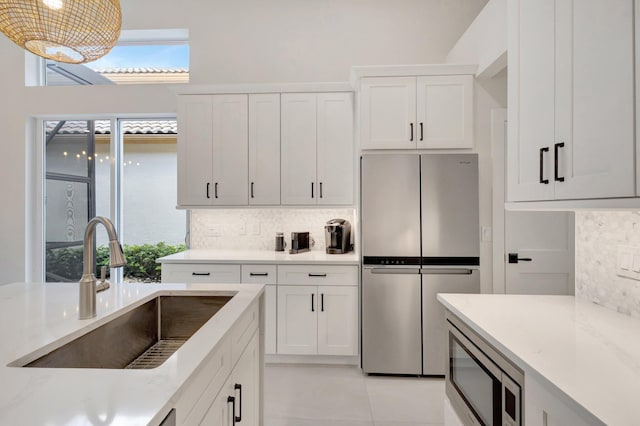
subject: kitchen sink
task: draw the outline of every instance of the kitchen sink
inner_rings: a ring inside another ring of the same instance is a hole
[[[176,351],[203,325],[230,300],[233,296],[159,296],[115,318],[107,323],[35,360],[19,366],[26,367],[59,368],[141,369],[155,368],[160,365]]]

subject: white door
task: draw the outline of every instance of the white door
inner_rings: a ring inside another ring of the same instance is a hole
[[[212,96],[200,95],[180,95],[178,99],[178,152],[177,156],[178,166],[178,204],[182,206],[198,206],[209,205],[213,204],[212,191],[212,161],[213,157],[212,144]]]
[[[248,104],[247,95],[213,95],[213,205],[247,205],[248,201]]]
[[[375,78],[361,78],[360,104],[361,108],[360,119],[361,149],[416,149],[417,134],[416,121],[416,77],[375,77]]]
[[[351,93],[325,93],[317,95],[318,106],[317,125],[317,179],[318,187],[317,204],[328,205],[353,205],[354,191],[354,156],[353,133],[353,106]]]
[[[451,76],[425,76],[417,78],[417,114],[416,129],[417,147],[425,149],[434,148],[473,148],[473,75],[453,75]]]
[[[574,294],[574,212],[521,212],[507,211],[505,215],[505,250],[506,254],[505,275],[505,293],[510,294],[547,294],[570,295]]]
[[[318,303],[316,286],[278,286],[277,341],[278,354],[317,354],[317,315]]]
[[[634,0],[558,0],[556,8],[557,19],[556,32],[556,143],[564,143],[564,147],[558,146],[559,164],[559,176],[565,181],[555,183],[555,197],[564,199],[587,198],[624,197],[634,195],[634,157],[635,147],[634,124]]]
[[[357,297],[358,293],[356,286],[318,286],[319,299],[318,326],[318,353],[326,355],[357,355],[358,303]]]
[[[315,204],[318,191],[316,183],[316,132],[317,110],[315,94],[281,94],[281,204],[286,205],[296,205]]]
[[[280,205],[280,94],[249,94],[249,205]]]
[[[555,0],[520,0],[509,2],[509,65],[508,69],[509,91],[509,112],[508,188],[508,201],[549,200],[554,197],[553,171],[554,111],[555,63]]]
[[[235,399],[235,409],[236,423],[240,423],[244,426],[258,426],[259,424],[259,346],[258,342],[259,336],[258,332],[255,332],[252,338],[235,366],[232,374],[233,378],[233,392],[232,394]]]

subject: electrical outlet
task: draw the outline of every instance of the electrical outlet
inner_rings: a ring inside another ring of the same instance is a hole
[[[617,250],[616,272],[618,276],[620,276],[637,280],[640,280],[640,247],[620,245]]]
[[[238,226],[238,235],[242,236],[246,236],[247,232],[246,222],[245,224],[244,222],[239,225]]]
[[[217,237],[221,236],[222,233],[221,230],[222,229],[220,225],[212,225],[207,229],[206,234],[209,237]]]
[[[259,236],[260,234],[260,224],[259,222],[255,222],[251,224],[251,235],[255,236]]]

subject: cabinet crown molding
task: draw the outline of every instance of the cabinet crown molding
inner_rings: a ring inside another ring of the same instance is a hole
[[[328,92],[352,92],[353,90],[349,82],[302,82],[298,83],[259,83],[237,84],[203,85],[174,85],[169,89],[177,95],[196,95],[200,94],[204,95],[213,94],[239,94],[278,93],[305,93]]]
[[[415,64],[413,65],[381,65],[359,66],[352,66],[350,73],[350,82],[353,89],[357,89],[359,79],[365,77],[419,76],[440,75],[475,75],[479,66],[475,64]]]

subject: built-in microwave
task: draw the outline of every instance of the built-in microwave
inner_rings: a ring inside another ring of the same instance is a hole
[[[524,426],[522,407],[524,378],[523,372],[515,366],[468,327],[448,310],[446,315],[448,331],[448,351],[446,377],[446,394],[460,419],[465,425],[494,426]]]

